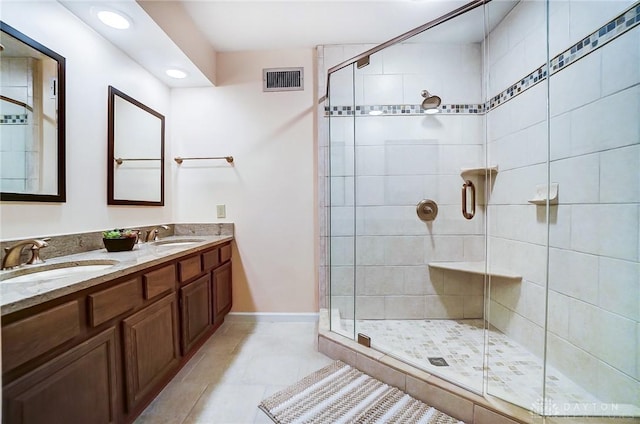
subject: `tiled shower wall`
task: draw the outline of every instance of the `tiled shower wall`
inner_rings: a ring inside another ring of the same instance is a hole
[[[548,281],[547,356],[552,364],[603,401],[637,404],[640,397],[640,255],[640,123],[640,27],[636,27],[603,46],[608,31],[616,31],[634,22],[620,19],[616,25],[603,26],[634,3],[629,1],[551,1],[549,12],[549,42],[551,58],[574,45],[574,50],[554,62],[560,63],[588,48],[599,47],[581,58],[552,71],[550,79],[532,87],[488,113],[488,161],[500,165],[491,196],[489,211],[489,266],[507,267],[524,276],[521,284],[491,283],[490,322],[540,356],[544,350],[546,261],[546,209],[526,202],[534,196],[536,185],[550,182],[559,184],[559,204],[550,208]],[[546,6],[544,2],[520,2],[489,36],[487,45],[490,93],[499,93],[545,63]],[[549,92],[550,121],[547,129],[546,112],[547,88]]]
[[[460,213],[461,168],[482,166],[484,162],[483,138],[485,117],[479,113],[443,113],[436,116],[417,115],[400,111],[404,106],[421,104],[420,92],[425,89],[440,96],[445,104],[481,104],[481,44],[414,44],[408,43],[387,49],[371,57],[370,65],[360,70],[345,69],[332,76],[330,99],[332,116],[328,124],[330,133],[331,203],[331,281],[331,308],[339,310],[343,318],[353,318],[354,296],[357,319],[478,318],[483,317],[483,281],[481,277],[463,273],[430,270],[427,263],[437,261],[478,261],[484,259],[484,210],[479,209],[474,220],[466,221]],[[371,46],[324,46],[320,52],[322,76],[328,68],[365,50]],[[437,218],[429,224],[420,221],[416,214],[416,204],[426,197],[435,200],[440,208]],[[370,116],[353,106],[361,107],[396,105],[395,116]]]
[[[31,179],[27,176],[37,172],[38,160],[37,145],[33,145],[32,141],[33,124],[32,113],[27,111],[24,107],[4,101],[0,101],[0,148],[2,175],[0,182],[1,191],[20,192],[27,190],[37,190],[37,179]],[[33,93],[30,88],[33,80],[32,67],[32,60],[27,58],[2,58],[0,74],[0,93],[5,96],[28,104],[33,105]]]

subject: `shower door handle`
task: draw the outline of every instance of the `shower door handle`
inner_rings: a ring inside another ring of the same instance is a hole
[[[465,218],[469,220],[473,218],[475,214],[476,199],[475,192],[475,187],[472,181],[466,180],[462,187],[462,214]],[[470,211],[467,205],[467,200],[468,196],[467,193],[469,189],[471,193],[471,206]]]

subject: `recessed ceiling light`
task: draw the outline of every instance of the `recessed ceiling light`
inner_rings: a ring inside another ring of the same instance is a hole
[[[375,116],[382,115],[383,113],[383,111],[379,110],[371,110],[370,112],[369,110],[369,115]]]
[[[97,17],[106,25],[116,29],[126,29],[131,26],[131,22],[129,18],[120,13],[114,11],[108,10],[101,10],[97,12]]]
[[[166,69],[166,74],[172,78],[181,79],[185,78],[187,76],[186,72],[183,71],[178,69],[168,69],[167,71]]]

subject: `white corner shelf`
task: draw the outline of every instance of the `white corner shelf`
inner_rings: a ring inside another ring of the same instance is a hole
[[[460,174],[462,178],[473,176],[485,176],[488,174],[492,176],[498,173],[498,165],[486,167],[470,168],[461,168],[461,172]]]
[[[431,262],[427,264],[430,268],[464,272],[479,275],[486,275],[490,277],[496,277],[519,281],[522,280],[522,276],[508,270],[496,269],[492,267],[487,272],[484,262]]]

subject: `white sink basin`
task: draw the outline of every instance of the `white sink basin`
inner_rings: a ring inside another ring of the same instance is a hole
[[[163,247],[172,247],[181,246],[199,243],[203,241],[203,239],[173,239],[171,240],[162,240],[154,242],[153,241],[153,245]]]
[[[23,268],[0,275],[0,282],[4,284],[9,283],[19,283],[44,280],[48,281],[67,277],[73,275],[105,270],[117,264],[119,261],[109,260],[91,260],[89,261],[77,261],[65,263],[59,263],[33,267]]]

